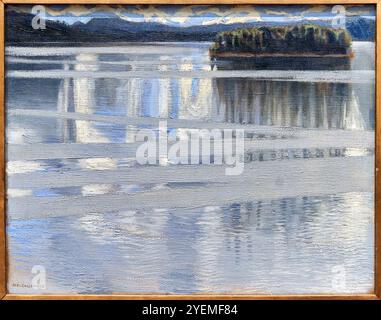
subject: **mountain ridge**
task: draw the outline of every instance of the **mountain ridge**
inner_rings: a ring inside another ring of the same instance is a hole
[[[86,43],[93,42],[114,42],[119,41],[132,42],[191,41],[214,41],[215,37],[218,32],[232,30],[240,28],[248,28],[258,26],[281,26],[293,24],[312,24],[308,21],[300,22],[257,22],[226,24],[218,24],[202,25],[181,27],[153,22],[147,22],[143,23],[133,22],[118,18],[93,18],[88,23],[78,22],[71,25],[62,22],[50,20],[46,20],[46,30],[34,30],[31,25],[34,15],[24,13],[8,12],[6,16],[6,43],[14,45],[30,44],[32,38],[34,43],[55,42],[72,42],[70,43],[82,42]],[[355,17],[347,17],[346,22],[346,28],[354,41],[370,41],[374,40],[375,28],[375,20],[357,16]],[[330,23],[324,20],[316,20],[313,24],[329,27]]]

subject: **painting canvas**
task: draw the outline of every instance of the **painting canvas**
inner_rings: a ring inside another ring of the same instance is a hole
[[[81,5],[6,5],[6,149],[8,292],[19,294],[104,294],[115,293],[208,294],[345,294],[368,293],[374,291],[374,248],[375,7],[370,5]]]

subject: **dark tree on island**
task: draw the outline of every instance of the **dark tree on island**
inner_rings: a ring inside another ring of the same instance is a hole
[[[297,25],[295,26],[264,27],[243,28],[230,31],[221,32],[216,35],[215,42],[210,49],[211,56],[216,57],[228,54],[238,55],[240,53],[249,53],[259,55],[277,54],[300,55],[316,54],[327,55],[337,54],[342,55],[350,55],[350,51],[352,39],[350,35],[346,30],[314,25]]]

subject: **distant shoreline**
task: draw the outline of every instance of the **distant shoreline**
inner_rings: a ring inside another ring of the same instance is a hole
[[[42,41],[44,42],[5,42],[5,47],[65,47],[69,46],[84,47],[92,47],[109,46],[132,45],[148,45],[173,44],[185,45],[187,44],[191,46],[193,44],[213,44],[213,41],[121,41],[99,42],[86,42],[88,41],[78,42],[61,41],[53,42],[48,42]],[[351,43],[375,43],[375,41],[365,40],[356,40]]]
[[[209,46],[214,42],[208,41],[189,41],[185,42],[177,41],[121,41],[99,42],[76,42],[58,41],[56,42],[6,42],[4,47],[102,47],[107,46],[111,47],[124,46],[134,46],[138,45],[142,46],[163,45],[163,44],[168,45],[177,46],[187,46],[191,47],[198,44],[208,46]]]

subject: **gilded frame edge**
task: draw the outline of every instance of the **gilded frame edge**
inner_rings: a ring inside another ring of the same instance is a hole
[[[31,1],[25,0],[0,0],[0,122],[0,201],[0,300],[381,300],[381,176],[380,172],[381,164],[381,62],[381,0],[288,0],[198,0],[35,0]],[[40,295],[11,294],[7,293],[7,256],[6,233],[6,211],[5,134],[5,25],[5,4],[33,4],[41,4],[159,4],[270,4],[285,4],[289,5],[298,4],[340,4],[349,5],[374,4],[376,8],[376,96],[375,157],[375,281],[373,293],[336,295],[325,294],[319,295],[262,295],[218,294],[213,293],[185,295],[161,294],[128,294],[96,295],[83,295],[79,294],[71,295]]]

